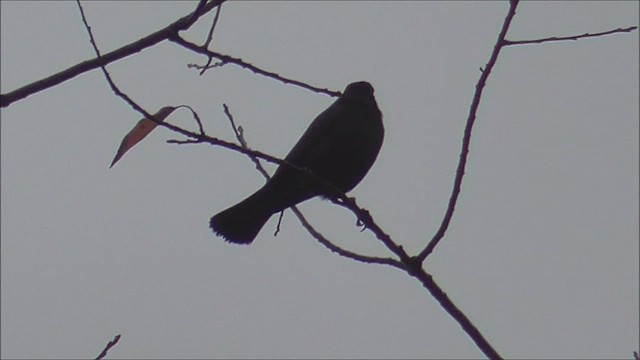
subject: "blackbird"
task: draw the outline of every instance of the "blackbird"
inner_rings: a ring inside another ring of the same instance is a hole
[[[317,116],[286,157],[285,160],[298,167],[309,171],[344,192],[350,191],[362,180],[375,161],[383,142],[384,132],[381,113],[374,98],[374,89],[367,81],[350,83],[339,98],[329,107]],[[210,228],[217,234],[229,242],[240,244],[248,244],[252,242],[271,215],[316,196],[326,197],[330,196],[330,191],[326,185],[314,182],[308,174],[289,166],[280,165],[273,176],[263,187],[241,202],[212,217],[210,221]]]

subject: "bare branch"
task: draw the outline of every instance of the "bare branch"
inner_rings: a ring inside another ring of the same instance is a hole
[[[398,256],[401,262],[408,265],[414,262],[410,256],[405,251],[402,246],[395,243],[388,234],[383,231],[376,223],[368,210],[359,207],[356,202],[355,198],[351,198],[345,195],[335,197],[335,199],[329,199],[334,203],[348,209],[355,214],[360,222],[368,229],[373,232],[380,241],[393,253]]]
[[[345,257],[361,262],[371,264],[389,265],[406,271],[406,266],[402,263],[394,259],[361,255],[342,248],[332,243],[314,228],[311,225],[297,207],[298,206],[293,206],[291,209],[306,230],[319,242],[331,251]]]
[[[223,103],[223,110],[229,121],[236,137],[241,146],[247,149],[249,149],[248,145],[245,139],[242,127],[236,125],[233,117],[227,105]],[[266,180],[270,179],[270,175],[264,168],[257,157],[249,155],[249,157],[255,165],[257,169]]]
[[[193,117],[195,122],[197,123],[199,131],[199,134],[204,135],[205,131],[201,120],[198,114],[194,109],[187,105],[179,105],[174,107],[176,110],[180,108],[185,108],[189,109]]]
[[[167,39],[174,34],[189,28],[203,15],[222,3],[227,0],[213,0],[204,6],[203,10],[197,14],[193,13],[179,19],[166,27],[143,38],[97,58],[85,61],[75,65],[65,70],[29,84],[5,94],[0,94],[0,107],[6,107],[17,101],[36,93],[53,87],[84,73],[101,67],[141,51]]]
[[[176,34],[176,35],[169,38],[169,40],[197,53],[202,54],[210,58],[215,58],[220,60],[221,64],[214,65],[217,67],[230,63],[242,67],[260,75],[277,80],[286,84],[294,85],[314,92],[328,95],[334,97],[340,96],[342,92],[315,87],[306,83],[288,78],[283,77],[276,73],[264,70],[244,61],[240,58],[236,58],[208,50],[205,46],[200,46],[185,40]]]
[[[219,17],[221,11],[222,5],[221,5],[217,7],[217,10],[215,15],[207,38],[203,46],[203,47],[208,48],[213,39],[213,34],[217,24]],[[209,67],[213,59],[212,57],[208,57],[207,64],[202,67],[199,75],[203,75],[206,70],[210,68]]]
[[[214,17],[212,25],[211,25],[209,33],[207,39],[204,44],[203,46],[207,48],[209,47],[213,39],[213,34],[217,25],[222,6],[223,5],[221,5],[217,7],[215,16]]]
[[[113,340],[109,341],[105,347],[102,351],[96,358],[96,360],[100,360],[104,358],[107,354],[110,349],[118,343],[121,337],[121,335],[119,334],[115,336]]]
[[[503,359],[499,354],[484,337],[477,328],[459,308],[451,301],[447,295],[438,285],[433,279],[431,275],[427,273],[421,267],[414,270],[416,271],[408,271],[409,274],[419,280],[429,292],[440,304],[458,323],[485,355],[490,359]]]
[[[182,140],[174,139],[170,139],[165,141],[167,142],[165,143],[182,145],[187,144],[202,144],[203,142],[197,140],[191,139]]]
[[[553,37],[531,40],[519,40],[513,41],[505,39],[503,45],[506,46],[516,45],[535,44],[545,43],[548,42],[565,41],[569,40],[574,41],[586,38],[599,37],[612,34],[621,33],[628,33],[634,31],[639,27],[636,26],[632,26],[627,28],[619,28],[612,30],[596,33],[591,34],[589,33],[578,35],[562,37]]]
[[[90,42],[93,48],[95,53],[97,54],[98,58],[101,56],[98,48],[92,33],[90,25],[89,25],[87,20],[80,0],[76,0],[81,16],[81,18],[90,38]]]
[[[506,17],[490,58],[488,62],[481,71],[481,75],[476,85],[476,90],[470,108],[464,132],[461,151],[454,181],[454,184],[445,215],[438,230],[426,247],[420,253],[417,257],[418,262],[422,262],[433,251],[439,242],[444,236],[452,219],[460,192],[466,166],[473,127],[475,121],[478,108],[486,82],[496,62],[500,52],[504,45],[506,35],[516,11],[518,1],[510,1],[510,8]]]

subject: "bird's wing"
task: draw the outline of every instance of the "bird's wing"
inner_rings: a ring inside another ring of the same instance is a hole
[[[291,150],[285,159],[299,166],[304,167],[314,162],[316,158],[315,154],[322,153],[322,149],[334,142],[332,138],[339,136],[342,129],[339,128],[341,124],[344,126],[344,122],[349,115],[349,109],[344,102],[339,99],[316,117],[305,132]]]

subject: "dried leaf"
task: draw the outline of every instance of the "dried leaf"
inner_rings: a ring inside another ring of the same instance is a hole
[[[110,168],[114,166],[117,161],[130,149],[147,136],[158,124],[153,121],[143,117],[135,126],[123,139],[118,150],[116,155],[111,163]],[[154,116],[158,121],[164,121],[176,108],[171,106],[167,106],[160,109]]]

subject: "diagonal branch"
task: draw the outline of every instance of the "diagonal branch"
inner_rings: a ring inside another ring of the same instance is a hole
[[[407,271],[410,275],[418,279],[429,292],[439,303],[446,312],[453,317],[485,355],[490,359],[503,359],[499,354],[486,339],[472,322],[468,318],[450,299],[434,280],[432,276],[424,271],[421,267],[415,272]]]
[[[377,239],[378,239],[393,253],[398,256],[398,257],[403,264],[408,265],[413,264],[413,260],[406,252],[401,245],[396,244],[391,238],[374,220],[369,211],[358,206],[355,199],[341,194],[335,198],[329,199],[333,202],[338,205],[346,208],[356,215],[359,221],[361,221],[365,228],[373,232]]]
[[[552,37],[539,39],[529,40],[504,40],[504,46],[519,45],[533,44],[537,44],[549,42],[564,41],[570,40],[575,41],[581,39],[595,37],[599,37],[612,34],[621,33],[626,33],[634,31],[639,27],[636,26],[633,26],[625,28],[619,28],[607,31],[595,33],[592,34],[588,33],[578,35],[562,37]]]
[[[221,13],[222,5],[218,6],[208,35],[204,45],[205,47],[209,47],[209,46],[213,39],[213,34],[214,32],[219,19],[220,11]]]
[[[445,215],[438,230],[426,247],[420,253],[417,257],[418,262],[422,262],[433,251],[445,234],[452,219],[460,192],[467,162],[472,131],[482,94],[488,78],[498,58],[500,51],[504,47],[506,35],[516,11],[518,1],[511,0],[510,7],[495,45],[492,53],[488,62],[485,66],[484,70],[481,69],[481,75],[476,85],[476,90],[471,104],[463,137],[462,147],[456,172],[453,188]]]
[[[115,336],[113,340],[109,341],[105,347],[102,351],[96,358],[96,360],[100,360],[104,358],[108,353],[109,350],[118,343],[121,337],[121,335],[119,334]]]
[[[4,108],[17,101],[39,92],[53,87],[84,73],[101,67],[134,54],[165,40],[177,32],[185,30],[191,27],[200,17],[227,0],[213,0],[203,6],[201,10],[197,9],[193,13],[183,17],[162,29],[151,34],[141,39],[101,56],[80,63],[60,72],[29,84],[5,94],[0,94],[0,107]]]
[[[209,47],[213,39],[213,34],[217,24],[221,10],[222,6],[218,6],[215,15],[206,40],[203,46],[207,49]],[[202,69],[199,75],[203,75],[205,71],[209,68],[213,59],[212,57],[208,57],[207,63]]]
[[[222,65],[229,63],[236,65],[249,70],[257,74],[280,81],[286,84],[290,84],[319,93],[322,93],[334,97],[340,96],[341,92],[316,87],[294,79],[286,78],[276,73],[264,70],[258,67],[246,62],[239,58],[236,58],[209,50],[204,46],[200,46],[190,42],[182,38],[176,34],[176,35],[169,38],[169,40],[189,50],[202,54],[210,58],[214,58],[219,59],[222,63]]]

